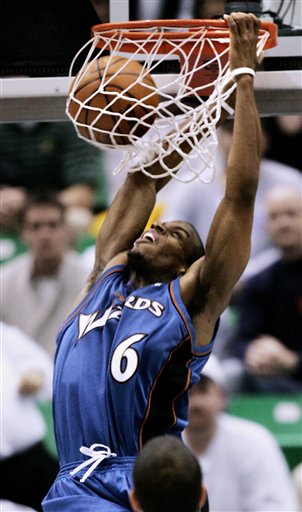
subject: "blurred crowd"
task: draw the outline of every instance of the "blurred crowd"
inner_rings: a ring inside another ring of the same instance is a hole
[[[50,454],[44,442],[48,426],[41,411],[39,403],[51,403],[51,382],[57,330],[70,311],[93,266],[95,238],[121,178],[111,176],[122,152],[100,150],[78,139],[70,122],[0,124],[0,208],[1,310],[2,422],[1,465],[5,479],[1,493],[1,510],[20,510],[9,503],[18,503],[21,510],[41,510],[39,503],[47,491],[58,469],[56,458]],[[256,202],[250,261],[236,288],[230,305],[222,316],[213,357],[213,367],[191,393],[188,426],[184,436],[185,442],[197,455],[203,468],[209,493],[213,500],[213,511],[235,510],[266,511],[302,510],[301,486],[302,474],[301,464],[292,469],[272,433],[255,422],[236,418],[227,412],[229,403],[238,393],[241,397],[286,396],[288,400],[302,395],[302,171],[300,147],[302,139],[302,115],[262,118],[263,148],[258,194]],[[181,219],[194,224],[205,242],[213,214],[222,196],[226,161],[232,138],[232,120],[217,130],[219,142],[214,181],[208,185],[197,182],[188,185],[173,181],[159,196],[152,218],[164,220]],[[210,17],[221,14],[224,2],[203,0],[143,2],[133,0],[130,5],[132,19]],[[23,486],[13,485],[25,464],[28,469]],[[227,495],[230,503],[220,503]]]

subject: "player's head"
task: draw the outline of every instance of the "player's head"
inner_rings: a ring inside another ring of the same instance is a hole
[[[128,254],[129,264],[133,270],[143,274],[152,281],[157,280],[168,281],[180,275],[184,274],[190,265],[195,261],[204,255],[204,247],[197,231],[191,224],[183,221],[174,221],[170,222],[157,222],[153,223],[150,229],[146,230],[136,242]]]
[[[144,446],[134,465],[133,476],[134,487],[130,494],[130,499],[132,507],[135,512],[197,512],[199,506],[204,498],[202,488],[202,476],[199,464],[196,458],[192,453],[179,439],[172,436],[160,436],[152,439]]]

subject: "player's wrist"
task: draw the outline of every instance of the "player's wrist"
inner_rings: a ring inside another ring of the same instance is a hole
[[[253,69],[249,67],[240,67],[233,69],[231,72],[231,79],[235,82],[237,82],[240,77],[244,76],[248,76],[254,78],[256,74],[254,69]]]

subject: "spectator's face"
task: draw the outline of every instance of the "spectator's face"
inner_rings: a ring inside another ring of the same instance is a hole
[[[225,396],[222,389],[210,379],[206,377],[202,377],[200,381],[193,386],[189,394],[189,405],[188,412],[189,428],[201,430],[203,429],[207,430],[215,425],[217,416],[224,408],[225,400]]]
[[[61,211],[52,205],[33,206],[27,211],[23,226],[23,238],[26,243],[34,253],[37,259],[49,259],[61,257],[66,247],[67,233]]]
[[[268,233],[276,246],[285,251],[291,249],[298,253],[302,253],[302,199],[301,194],[293,190],[279,189],[271,192],[267,200],[267,227]]]

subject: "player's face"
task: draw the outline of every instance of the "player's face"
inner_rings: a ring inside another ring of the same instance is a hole
[[[169,277],[185,272],[187,266],[186,263],[187,257],[191,251],[192,243],[196,244],[196,234],[190,225],[181,221],[174,221],[172,222],[156,222],[138,238],[134,244],[133,249],[129,252],[134,253],[139,253],[143,258],[146,264],[150,263],[153,269],[158,269],[165,273]]]

